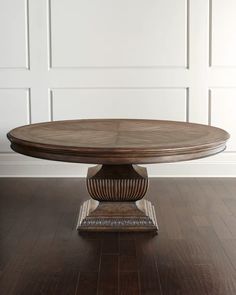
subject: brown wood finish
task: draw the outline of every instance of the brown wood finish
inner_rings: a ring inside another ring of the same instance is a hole
[[[88,192],[95,202],[91,200],[84,202],[80,210],[78,225],[78,230],[82,231],[157,231],[157,223],[154,208],[148,200],[141,200],[147,192],[148,184],[148,177],[146,168],[135,165],[97,165],[97,166],[89,168],[86,183]]]
[[[236,295],[236,179],[170,178],[151,179],[147,198],[152,201],[156,208],[160,227],[160,234],[144,233],[83,233],[79,236],[75,230],[78,213],[77,209],[88,196],[84,179],[68,178],[53,179],[19,178],[1,178],[0,186],[0,294],[5,295],[105,295],[122,294],[135,295]]]
[[[73,162],[103,164],[88,169],[87,188],[90,196],[97,201],[88,200],[81,205],[78,223],[78,230],[83,231],[158,231],[154,207],[150,202],[142,199],[147,191],[148,183],[146,169],[132,164],[170,162],[196,159],[216,154],[224,150],[229,134],[225,131],[215,127],[191,123],[171,121],[123,119],[94,119],[92,120],[73,120],[41,123],[24,126],[13,129],[8,134],[12,149],[23,154],[44,159]]]
[[[60,161],[101,164],[141,164],[180,161],[195,159],[215,154],[225,149],[225,144],[230,135],[227,132],[221,129],[215,127],[204,125],[183,122],[151,120],[113,119],[95,119],[91,120],[58,121],[28,125],[11,130],[8,134],[12,149],[20,153],[34,157]]]
[[[88,191],[90,195],[93,199],[101,202],[104,201],[112,201],[116,202],[129,201],[137,201],[143,198],[147,191],[148,187],[148,177],[146,168],[135,165],[98,165],[88,169],[87,181],[86,182]]]

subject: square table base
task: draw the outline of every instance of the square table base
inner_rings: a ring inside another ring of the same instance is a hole
[[[146,168],[135,165],[97,165],[97,166],[89,168],[86,182],[88,191],[92,199],[86,201],[81,205],[77,227],[77,231],[97,231],[122,232],[133,231],[137,232],[150,231],[157,232],[158,228],[154,206],[152,205],[150,201],[143,199],[148,187],[148,178]]]
[[[154,206],[152,205],[150,201],[144,200],[133,202],[100,202],[93,200],[88,200],[83,203],[80,209],[79,217],[77,227],[78,231],[106,231],[113,232],[142,231],[154,231],[154,232],[158,231],[158,228]]]

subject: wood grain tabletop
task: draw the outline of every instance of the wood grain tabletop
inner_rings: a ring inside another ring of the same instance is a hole
[[[20,153],[34,157],[60,161],[84,163],[109,164],[143,164],[152,163],[171,162],[196,159],[212,155],[223,151],[229,138],[229,134],[222,129],[206,125],[174,121],[130,119],[89,119],[85,120],[75,120],[57,121],[34,124],[19,127],[10,131],[7,135],[11,143],[12,149]]]

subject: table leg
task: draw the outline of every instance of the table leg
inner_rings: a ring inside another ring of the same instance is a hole
[[[146,168],[135,165],[98,165],[88,169],[87,180],[86,178],[87,189],[92,199],[85,201],[81,207],[79,217],[77,228],[80,231],[152,231],[157,232],[158,230],[154,206],[148,201],[143,198],[146,193],[148,186],[148,177]]]

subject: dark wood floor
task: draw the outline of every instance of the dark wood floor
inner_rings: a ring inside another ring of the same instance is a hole
[[[83,180],[71,179],[0,179],[0,295],[43,294],[73,294],[110,295],[115,294],[170,295],[215,295],[236,295],[236,179],[171,179],[152,179],[147,197],[155,204],[161,233],[157,237],[150,234],[86,234],[79,236],[75,229],[80,204],[88,197]]]

